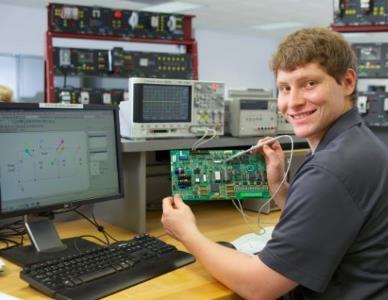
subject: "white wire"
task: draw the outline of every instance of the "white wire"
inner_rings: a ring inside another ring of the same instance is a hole
[[[263,228],[260,224],[260,216],[262,212],[263,212],[265,207],[269,205],[271,201],[275,198],[282,186],[286,180],[292,163],[294,148],[294,143],[293,138],[289,135],[284,135],[280,137],[286,137],[290,139],[291,145],[291,149],[290,156],[288,160],[288,165],[285,173],[281,182],[276,190],[272,195],[271,193],[271,197],[263,203],[258,211],[257,223],[259,228]]]
[[[205,134],[203,134],[201,138],[200,138],[196,141],[195,142],[192,147],[192,149],[194,152],[197,148],[198,143],[199,143],[206,138],[206,137],[208,133],[208,131],[206,127],[204,133]]]
[[[208,130],[208,132],[212,132],[213,133],[211,137],[210,138],[206,140],[202,140],[202,141],[197,143],[196,148],[200,147],[199,146],[212,140],[217,136],[217,134],[216,130],[215,130],[211,128],[207,128]]]
[[[193,151],[197,150],[197,149],[199,146],[204,144],[214,139],[217,135],[217,131],[214,129],[206,127],[202,128],[201,129],[201,130],[205,129],[204,135],[193,144],[192,149]],[[208,139],[206,141],[205,139],[208,135],[209,132],[212,132],[212,136]]]
[[[294,148],[294,143],[293,138],[289,135],[282,135],[268,140],[264,143],[260,143],[256,145],[251,147],[247,150],[242,151],[236,154],[240,155],[232,155],[233,159],[237,157],[252,151],[252,150],[256,149],[281,138],[286,138],[290,139],[291,144],[291,148],[290,157],[288,160],[288,165],[281,182],[278,187],[268,200],[263,203],[258,210],[257,221],[257,225],[260,232],[255,232],[249,224],[248,220],[249,216],[245,213],[240,200],[236,200],[239,204],[238,206],[233,199],[232,202],[238,211],[242,216],[248,227],[251,232],[256,234],[261,235],[265,233],[265,228],[261,224],[260,216],[264,209],[276,196],[282,186],[286,180],[292,163]],[[229,157],[226,161],[230,161]]]
[[[245,213],[242,205],[241,201],[236,199],[232,199],[232,202],[236,209],[241,215],[244,221],[249,229],[252,233],[256,233],[256,230],[251,226],[249,220],[247,219],[251,219],[251,217]],[[260,230],[258,234],[260,234]],[[259,229],[261,230],[261,228]]]
[[[241,151],[229,157],[225,160],[226,162],[234,159],[247,153],[249,153],[254,150],[259,148],[267,144],[269,144],[275,141],[285,137],[290,138],[293,144],[293,142],[292,137],[288,135],[279,135],[281,136],[274,137],[257,144],[252,146],[248,149],[243,151]]]

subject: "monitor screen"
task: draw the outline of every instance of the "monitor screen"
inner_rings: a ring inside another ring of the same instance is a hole
[[[0,212],[1,217],[24,214],[57,208],[77,206],[82,204],[122,197],[122,189],[120,175],[120,149],[117,131],[117,108],[85,108],[81,109],[39,108],[38,104],[9,104],[0,106],[0,187],[1,191]]]
[[[143,84],[137,83],[133,85],[134,101],[134,122],[155,123],[188,122],[191,122],[191,105],[192,101],[191,96],[191,85],[174,85],[152,84]]]

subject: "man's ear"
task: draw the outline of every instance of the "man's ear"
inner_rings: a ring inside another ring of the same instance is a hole
[[[344,76],[342,81],[342,85],[344,88],[345,94],[346,96],[350,96],[354,91],[356,88],[357,78],[357,74],[355,70],[351,68],[348,68]]]

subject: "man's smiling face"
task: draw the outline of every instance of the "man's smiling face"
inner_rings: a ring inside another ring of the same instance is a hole
[[[327,130],[334,121],[345,112],[352,108],[352,103],[348,98],[354,88],[355,80],[355,74],[353,70],[348,70],[340,84],[332,77],[317,63],[310,63],[292,71],[278,70],[277,75],[276,82],[279,93],[278,96],[278,106],[280,111],[292,125],[296,136],[305,138],[314,150]]]

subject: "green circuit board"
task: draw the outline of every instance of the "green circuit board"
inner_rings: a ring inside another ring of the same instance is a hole
[[[170,150],[171,166],[171,171],[172,193],[181,195],[182,199],[187,201],[194,200],[227,200],[236,199],[240,200],[253,199],[267,199],[270,197],[266,177],[266,168],[264,159],[259,153],[243,155],[228,161],[225,160],[241,151],[237,150]]]

